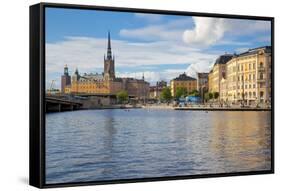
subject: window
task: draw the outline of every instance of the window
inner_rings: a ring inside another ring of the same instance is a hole
[[[249,70],[251,70],[251,62],[249,65]]]
[[[263,65],[263,62],[260,62],[260,66],[262,69]]]
[[[253,80],[255,80],[255,74],[253,74]]]
[[[253,69],[255,69],[255,63],[253,63]]]
[[[263,78],[263,73],[260,73],[260,80],[264,79]]]
[[[256,86],[257,85],[253,84],[253,88],[256,88]]]

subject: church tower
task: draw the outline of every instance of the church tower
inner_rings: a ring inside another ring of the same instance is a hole
[[[69,74],[67,65],[65,65],[64,68],[64,73],[61,77],[61,92],[64,93],[65,93],[65,87],[69,85],[71,85],[71,78]]]
[[[115,71],[114,60],[114,56],[112,56],[111,45],[110,32],[108,32],[108,38],[107,53],[105,57],[104,55],[104,75],[105,79],[109,79],[111,80],[115,78]]]

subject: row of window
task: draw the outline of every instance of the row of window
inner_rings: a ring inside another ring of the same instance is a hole
[[[244,89],[248,89],[249,87],[249,89],[254,88],[256,88],[256,84],[251,85],[253,84],[246,85],[248,84],[245,84],[244,87]],[[243,85],[239,86],[238,84],[237,89],[241,89],[239,88],[243,89]]]
[[[187,85],[192,86],[196,86],[196,83],[188,82],[189,83],[185,82],[176,82],[175,85],[179,85],[183,86]]]
[[[95,85],[97,86],[91,85],[87,85],[89,86],[79,86],[79,89],[87,89],[92,88],[90,89],[103,88],[107,88],[107,86],[101,85]],[[75,87],[74,86],[74,88],[75,88]]]
[[[237,81],[248,81],[256,80],[256,75],[254,74],[248,74],[247,77],[246,75],[244,80],[244,75],[241,75],[237,77]],[[257,79],[262,80],[264,79],[264,73],[260,72],[259,74],[259,78]],[[232,79],[233,83],[234,82],[236,81],[236,76],[233,76]]]
[[[241,72],[245,70],[245,71],[250,70],[255,70],[256,68],[256,63],[242,64],[244,63],[240,64],[237,66],[237,71],[240,72]],[[259,68],[264,68],[264,63],[262,62],[259,63]],[[233,67],[232,68],[232,72],[236,72],[236,66],[235,66]]]
[[[256,98],[256,92],[245,92],[244,94],[244,98]],[[262,91],[259,92],[259,97],[262,98],[264,97],[264,92]],[[238,93],[237,92],[237,96],[241,98],[242,96],[243,98],[243,94],[241,93],[242,94]]]

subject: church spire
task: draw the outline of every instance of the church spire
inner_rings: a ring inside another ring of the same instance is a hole
[[[111,45],[110,32],[108,32],[108,40],[107,53],[107,59],[110,60],[112,59]]]

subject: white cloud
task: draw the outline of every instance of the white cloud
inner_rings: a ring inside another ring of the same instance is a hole
[[[155,14],[139,13],[135,13],[135,16],[138,18],[144,19],[148,21],[149,22],[155,22],[162,21],[160,20],[164,17],[163,16],[159,14]]]
[[[186,74],[192,77],[196,78],[198,72],[208,72],[210,71],[212,66],[214,62],[212,61],[205,60],[205,61],[203,60],[201,61],[192,63],[192,64],[188,66],[186,70]]]
[[[161,69],[161,65],[170,64],[182,64],[199,63],[205,61],[210,63],[214,61],[219,53],[217,52],[212,53],[202,52],[196,49],[191,48],[179,43],[173,43],[166,41],[161,41],[149,43],[131,43],[126,41],[116,40],[112,40],[112,50],[115,57],[115,65],[117,74],[134,76],[136,73],[121,73],[118,71],[118,67],[135,69],[136,71],[140,68],[147,71],[144,71],[148,80],[154,81],[161,78],[166,79],[177,76],[185,70],[174,71]],[[69,66],[70,73],[72,74],[77,66],[80,73],[89,72],[99,72],[103,71],[103,59],[104,53],[106,53],[107,39],[103,39],[86,37],[68,37],[63,40],[55,43],[47,43],[46,48],[46,62],[47,80],[51,81],[55,74],[62,72],[65,64]],[[159,72],[150,72],[151,65],[155,67],[159,66]],[[206,67],[206,71],[208,71],[208,67]],[[140,73],[142,76],[142,70]]]
[[[191,24],[192,20],[189,18],[184,18],[182,19],[178,19],[171,21],[167,22],[164,24],[157,24],[149,25],[144,27],[133,29],[121,29],[119,34],[123,37],[139,39],[147,41],[156,40],[172,41],[170,40],[177,41],[182,41],[181,37],[186,27]]]
[[[183,40],[188,44],[198,44],[200,45],[207,46],[215,43],[222,38],[226,30],[228,30],[229,29],[225,27],[225,20],[220,18],[215,18],[199,17],[195,17],[193,18],[195,25],[194,29],[188,30],[186,30],[183,34]]]
[[[131,43],[126,41],[112,40],[112,50],[116,60],[116,66],[123,67],[133,67],[154,65],[173,64],[181,64],[197,62],[201,60],[213,60],[218,54],[214,54],[201,52],[199,50],[190,48],[180,44],[162,41],[149,43]],[[46,52],[47,72],[57,72],[62,71],[64,65],[67,64],[73,71],[77,66],[82,71],[92,71],[103,68],[103,57],[106,52],[106,45],[107,39],[102,39],[86,37],[67,37],[65,40],[54,43],[47,43]]]
[[[147,41],[159,40],[166,41],[170,41],[185,42],[189,47],[206,48],[213,45],[230,45],[241,46],[250,45],[251,41],[249,40],[246,42],[239,39],[238,37],[244,35],[258,38],[256,39],[251,39],[254,41],[262,41],[259,40],[262,33],[269,32],[271,28],[269,21],[250,20],[240,19],[210,18],[212,17],[187,17],[185,18],[181,18],[170,21],[155,23],[147,25],[148,26],[132,29],[121,29],[119,34],[123,37],[128,38],[132,38]],[[143,17],[147,19],[151,17],[156,17],[159,15],[150,15],[140,14],[139,17]]]
[[[243,35],[247,35],[262,32],[266,32],[270,31],[270,22],[266,21],[256,21],[252,20],[232,19],[216,18],[200,17],[193,17],[194,24],[194,28],[185,30],[182,37],[185,43],[196,46],[203,47],[207,47],[214,44],[225,44],[240,45],[246,42],[241,42],[241,41],[237,42],[232,40],[225,40],[224,37],[228,35],[229,38],[234,38],[232,37]]]

